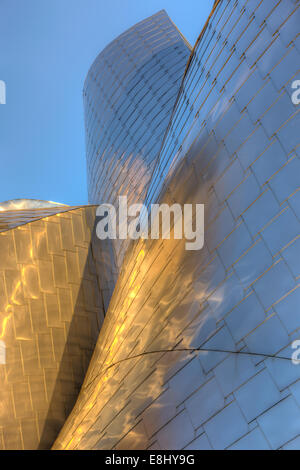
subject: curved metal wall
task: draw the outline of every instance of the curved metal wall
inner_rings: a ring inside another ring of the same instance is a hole
[[[151,176],[176,99],[190,52],[190,46],[171,21],[165,11],[161,11],[132,27],[112,42],[99,54],[88,73],[83,91],[85,116],[87,164],[89,203],[110,203],[118,206],[118,195],[128,196],[128,203],[138,203],[143,201],[150,181]],[[106,292],[107,302],[110,298],[117,279],[128,244],[126,240],[113,240],[102,243],[103,273],[102,285]]]
[[[299,262],[300,244],[299,181],[300,167],[299,106],[293,105],[291,84],[299,75],[299,2],[291,0],[272,2],[265,0],[218,1],[208,24],[194,50],[147,194],[147,202],[206,203],[205,248],[198,252],[185,251],[185,240],[140,240],[132,243],[126,253],[123,265],[87,375],[77,402],[54,447],[66,449],[226,449],[300,448],[300,367],[291,363],[292,341],[299,338]]]
[[[153,164],[159,152],[161,144],[175,101],[191,49],[163,10],[131,28],[116,39],[100,53],[89,71],[84,88],[84,96],[89,198],[90,203],[115,203],[119,194],[127,195],[133,203],[141,199],[149,181]]]
[[[46,217],[41,218],[41,209],[30,209],[32,222],[0,233],[0,449],[10,450],[23,449],[47,449],[51,447],[73,406],[85,375],[104,316],[103,305],[99,290],[95,259],[91,249],[95,216],[95,207],[69,208],[69,212],[53,214],[63,208],[57,207]],[[20,220],[20,211],[9,211],[9,221],[13,225],[13,212],[15,212],[15,224]]]

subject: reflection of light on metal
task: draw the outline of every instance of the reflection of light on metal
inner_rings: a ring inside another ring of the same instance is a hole
[[[34,277],[36,274],[36,278],[38,276],[37,267],[33,265],[29,265],[27,266],[22,268],[21,273],[22,284],[24,289],[29,297],[33,299],[38,299],[39,295],[39,288],[37,284],[35,287]]]
[[[3,339],[4,337],[7,326],[9,320],[12,315],[13,312],[11,311],[3,320],[2,325],[2,329],[0,334],[0,338]],[[5,311],[7,312],[10,310],[8,309],[13,309],[12,305],[10,304],[9,304],[5,307]]]
[[[47,230],[43,229],[42,230],[38,232],[36,230],[34,235],[33,242],[32,253],[34,253],[36,258],[38,258],[38,255],[41,244],[46,235],[46,231]],[[58,216],[61,214],[55,214]]]
[[[134,281],[137,274],[137,270],[134,270],[134,271],[129,280],[129,287],[131,287]]]
[[[21,304],[16,298],[17,295],[19,290],[21,287],[21,281],[18,281],[15,287],[11,296],[11,303],[8,304],[5,308],[6,313],[7,312],[11,309],[11,310],[8,315],[4,318],[2,324],[2,328],[0,336],[0,338],[3,338],[5,334],[8,322],[12,315],[13,311],[13,306],[10,304],[12,303],[17,305],[21,305]]]
[[[141,261],[144,257],[145,256],[145,252],[144,249],[141,249],[137,257],[137,262]]]
[[[67,446],[66,447],[67,451],[69,449],[71,445],[74,440],[74,438],[72,438],[69,442]]]
[[[2,322],[2,326],[0,332],[0,338],[4,338],[8,323],[13,313],[13,304],[18,305],[22,304],[17,298],[22,288],[22,287],[26,287],[30,293],[30,297],[37,300],[38,296],[35,293],[31,292],[29,288],[26,276],[29,276],[31,270],[36,270],[36,266],[30,265],[28,266],[23,266],[21,270],[21,280],[18,280],[13,290],[10,298],[10,302],[5,308],[6,313],[9,312],[8,316],[5,316]],[[32,248],[30,251],[32,257]]]
[[[138,286],[136,287],[130,292],[129,297],[133,299],[136,297],[138,290]]]
[[[4,337],[7,325],[8,322],[12,314],[11,312],[7,317],[5,317],[2,323],[2,330],[0,334],[0,338],[3,339]]]
[[[11,297],[12,304],[13,303],[18,305],[22,305],[21,304],[16,298],[18,292],[21,286],[21,281],[18,281],[13,291],[13,293]]]

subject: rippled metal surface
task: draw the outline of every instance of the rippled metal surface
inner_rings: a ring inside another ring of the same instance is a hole
[[[55,449],[149,449],[300,448],[300,367],[285,359],[269,358],[262,355],[278,355],[291,358],[291,342],[299,337],[299,241],[300,212],[299,185],[300,165],[299,108],[291,102],[291,82],[299,73],[300,44],[299,39],[299,2],[291,0],[278,1],[240,0],[217,2],[208,23],[194,49],[147,194],[148,203],[162,201],[206,203],[205,248],[198,252],[186,252],[183,241],[148,240],[132,242],[127,251],[117,283],[79,399],[55,444]],[[203,348],[199,353],[183,352],[183,348]],[[97,184],[90,187],[93,192]]]
[[[31,222],[0,233],[0,449],[41,449],[50,448],[73,406],[85,375],[104,316],[103,304],[98,284],[97,261],[92,249],[96,207],[68,208],[69,212],[51,214],[54,210],[59,211],[61,207],[50,209],[50,216],[41,218],[44,209],[34,209],[35,204],[31,204],[31,208],[26,207],[31,213]],[[15,223],[19,223],[20,210],[10,210],[11,224],[15,213]]]

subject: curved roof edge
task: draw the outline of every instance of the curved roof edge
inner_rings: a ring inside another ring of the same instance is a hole
[[[44,208],[61,207],[59,206],[68,207],[68,205],[61,203],[36,199],[20,198],[9,200],[0,203],[0,211],[25,210],[29,209]]]

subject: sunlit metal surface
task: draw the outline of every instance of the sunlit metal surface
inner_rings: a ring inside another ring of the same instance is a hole
[[[58,449],[233,449],[300,448],[300,367],[286,360],[248,354],[280,355],[290,359],[292,341],[299,338],[300,321],[299,312],[299,194],[300,157],[299,108],[291,102],[291,82],[299,73],[299,2],[291,0],[271,1],[250,0],[226,1],[217,1],[209,22],[194,49],[147,193],[147,202],[197,202],[206,204],[205,248],[198,252],[186,252],[184,241],[150,240],[132,242],[126,252],[122,267],[85,381],[76,404],[54,446]],[[93,199],[97,189],[102,198],[112,191],[117,195],[123,192],[123,185],[113,187],[105,172],[98,175],[93,166],[90,170],[90,194]],[[143,198],[146,191],[138,186],[142,176],[136,171],[135,190]],[[107,152],[107,168],[119,162],[112,153]],[[190,353],[179,350],[186,348],[203,348],[204,352]],[[100,140],[114,137],[111,131],[99,133]],[[94,112],[103,108],[95,103]],[[95,153],[95,166],[100,156]]]
[[[95,207],[68,208],[69,212],[58,213],[63,207],[50,204],[49,217],[45,217],[44,209],[37,208],[40,204],[31,203],[22,205],[23,210],[31,213],[31,222],[0,233],[0,449],[41,449],[50,448],[73,406],[84,377],[104,316],[103,303],[100,293],[96,268],[97,262],[93,249]],[[19,223],[21,210],[12,210],[12,205],[7,204],[10,210],[10,224]]]

